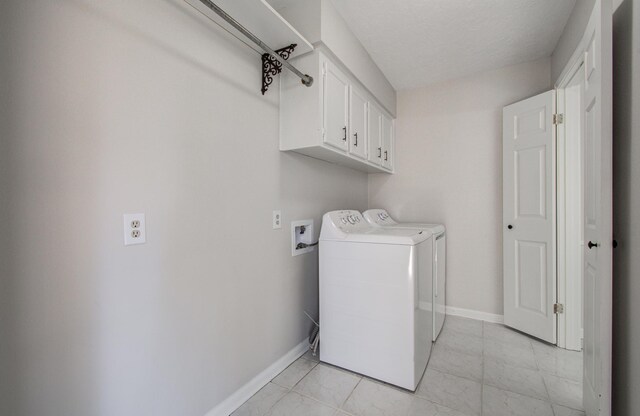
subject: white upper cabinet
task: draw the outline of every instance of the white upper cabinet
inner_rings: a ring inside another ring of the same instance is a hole
[[[382,166],[390,171],[393,170],[394,162],[393,164],[394,150],[394,135],[393,120],[389,117],[383,114],[382,119]]]
[[[368,161],[377,165],[382,165],[382,112],[378,106],[373,103],[368,103],[368,135],[369,139],[368,144]]]
[[[368,101],[364,93],[360,92],[356,86],[350,85],[349,106],[349,153],[358,158],[367,159],[367,121]]]
[[[370,93],[353,77],[318,50],[292,60],[293,64],[301,71],[312,76],[314,80],[313,86],[307,87],[303,86],[298,77],[286,70],[281,73],[280,126],[280,150],[296,152],[366,172],[393,172],[393,121],[390,115],[378,104]]]
[[[349,84],[346,76],[333,65],[328,62],[324,62],[324,101],[323,105],[324,123],[324,142],[339,149],[346,150],[349,145],[348,136]]]

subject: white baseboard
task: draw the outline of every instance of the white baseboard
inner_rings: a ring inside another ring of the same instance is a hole
[[[449,315],[463,317],[473,319],[480,320],[493,323],[504,324],[504,316],[502,315],[495,314],[479,311],[450,306],[446,306],[446,314]]]
[[[205,416],[228,416],[273,379],[276,376],[302,355],[308,350],[308,342],[306,339],[300,343],[272,364],[218,405],[213,409],[208,412]],[[450,306],[446,306],[446,314],[449,315],[462,317],[496,323],[504,323],[503,315],[492,314],[490,313]]]
[[[276,361],[243,386],[214,408],[208,412],[205,416],[228,416],[273,379],[276,376],[302,355],[308,350],[308,342],[306,339],[300,343]]]

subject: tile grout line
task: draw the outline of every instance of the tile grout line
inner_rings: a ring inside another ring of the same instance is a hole
[[[574,410],[584,412],[584,410],[576,409],[573,407],[558,403],[555,403],[552,399],[549,391],[550,391],[545,375],[570,382],[570,383],[574,383],[579,384],[577,381],[563,377],[561,377],[556,374],[551,373],[540,369],[539,366],[539,361],[538,357],[535,353],[535,348],[534,351],[534,357],[538,368],[538,372],[543,381],[543,384],[547,393],[548,398],[548,402],[551,404],[552,411],[555,416],[555,411],[552,406],[555,405],[562,406]],[[533,342],[532,345],[533,348]]]
[[[323,405],[331,408],[337,411],[343,412],[349,415],[351,415],[352,414],[348,412],[344,410],[343,410],[341,406],[345,403],[346,403],[346,399],[342,405],[338,407],[337,407],[333,405],[326,402],[322,401],[307,394],[306,393],[291,389],[293,390],[289,391],[292,392],[314,401]],[[362,379],[362,376],[356,385],[356,387],[357,387]],[[348,401],[348,399],[355,388],[354,386],[354,388],[347,398]]]
[[[273,378],[270,382],[287,390],[288,391],[271,406],[269,408],[262,416],[266,416],[284,397],[293,392],[307,398],[314,399],[294,390],[295,386],[296,386],[320,363],[313,360],[305,359],[306,360],[314,363],[314,366],[290,388],[283,386],[277,383],[273,382]],[[274,379],[285,371],[286,369],[277,375]],[[328,404],[318,401],[318,402],[322,404],[329,405]],[[299,359],[304,358],[302,355]],[[294,364],[292,363],[287,369]],[[334,406],[329,406],[332,407]]]
[[[311,400],[320,404],[328,407],[337,411],[341,411],[341,409],[330,404],[322,401],[302,392],[294,390],[289,391],[295,393],[303,397]]]
[[[356,388],[359,386],[363,379],[363,377],[360,377],[360,378],[349,394],[343,402],[339,407],[339,408],[341,411],[343,407],[352,395]]]
[[[542,379],[543,384],[545,388],[552,412],[553,415],[555,415],[555,411],[553,407],[553,404],[549,390],[549,387],[547,386],[547,382],[543,374],[542,375],[543,371],[540,368],[539,361],[534,348],[534,361],[535,359],[537,369],[539,374]],[[531,344],[532,348],[533,350],[533,344]]]
[[[268,414],[276,404],[280,402],[285,396],[291,392],[291,389],[287,390],[285,393],[269,407],[263,415],[264,416]],[[284,387],[279,385],[274,383],[275,385],[287,389]]]
[[[335,415],[339,412],[343,412],[347,414],[352,415],[350,413],[343,410],[342,407],[346,402],[352,394],[356,387],[359,385],[363,378],[362,376],[357,376],[359,380],[349,394],[343,403],[337,407],[333,405],[320,400],[300,391],[294,390],[295,387],[312,371],[322,363],[322,362],[313,360],[317,364],[290,389],[289,392],[293,392],[300,395],[304,397],[312,400],[325,406],[327,406],[337,411],[333,414]],[[340,369],[339,371],[349,374],[355,375],[356,374],[348,371],[349,370]],[[330,366],[330,368],[335,368],[334,366]]]
[[[280,384],[278,382],[274,381],[277,377],[281,375],[287,370],[295,364],[301,357],[300,357],[286,368],[286,369],[277,374],[270,382],[286,389],[293,390],[294,387],[312,371],[318,364],[319,363],[311,360],[304,360],[313,363],[313,366],[295,383],[294,383],[292,387],[288,387]]]
[[[550,395],[548,386],[542,373],[543,373],[541,369],[540,370],[539,360],[536,354],[535,349],[533,346],[533,341],[529,340],[530,347],[532,351],[536,367],[536,371],[542,380],[544,388],[545,386],[545,390],[547,397],[547,401],[549,404],[551,408],[552,414],[555,415],[555,412],[553,408],[553,403],[551,399],[551,395]]]
[[[345,415],[354,416],[344,409],[345,404],[352,399],[355,391],[365,378],[370,381],[379,385],[399,391],[386,383],[357,374],[345,369],[329,365],[329,367],[335,368],[345,373],[354,375],[358,377],[358,381],[343,401],[337,407],[308,395],[299,391],[294,390],[321,362],[306,356],[300,356],[307,362],[313,363],[313,366],[290,388],[283,386],[272,380],[273,384],[285,390],[285,394],[281,397],[266,411],[265,416],[289,393],[294,392],[300,396],[327,407],[334,410],[333,416],[338,416],[343,412]],[[535,368],[534,372],[542,378],[544,388],[547,396],[547,400],[521,393],[508,390],[498,386],[492,386],[500,390],[548,403],[551,408],[550,416],[557,415],[550,397],[548,385],[544,375],[548,375],[559,379],[574,383],[578,383],[571,379],[558,376],[542,370],[540,364],[543,356],[537,356],[533,340],[528,340],[529,349],[533,354]],[[484,397],[486,366],[486,347],[487,323],[482,321],[480,336],[481,377],[480,384],[480,408],[477,414],[481,416],[485,415],[484,408]],[[423,400],[438,406],[442,405],[418,394],[417,391],[405,393],[412,397],[411,404],[417,400]],[[447,375],[453,376],[472,381],[476,381],[465,377],[451,374],[447,371],[442,371],[432,368],[432,371]],[[471,336],[474,334],[462,331],[450,330],[454,333]],[[474,356],[472,354],[455,350],[464,356]],[[508,345],[512,345],[508,342],[496,340],[494,341]],[[531,371],[530,368],[515,366],[516,367]],[[289,367],[277,375],[274,379],[289,368]],[[573,409],[570,405],[565,407]],[[491,382],[486,384],[491,387]],[[504,363],[506,365],[513,366],[507,363]]]

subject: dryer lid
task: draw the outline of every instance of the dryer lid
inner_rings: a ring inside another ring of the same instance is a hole
[[[320,241],[331,241],[354,242],[384,244],[407,245],[414,245],[426,240],[432,236],[431,230],[425,230],[405,228],[391,228],[375,227],[368,223],[366,221],[358,211],[350,210],[328,212],[324,215],[320,237]]]
[[[363,212],[363,217],[371,224],[378,227],[420,229],[429,230],[434,235],[438,235],[445,232],[445,227],[441,224],[423,223],[407,222],[409,223],[402,222],[398,222],[391,217],[385,209],[371,209]]]

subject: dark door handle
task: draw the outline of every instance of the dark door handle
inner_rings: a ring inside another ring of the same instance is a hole
[[[385,155],[384,160],[387,161],[388,159],[388,151],[385,151],[384,153]]]
[[[506,227],[510,230],[513,229],[513,225],[510,224]]]
[[[347,139],[347,133],[346,129],[347,131],[346,125],[344,128],[343,126],[343,131],[344,133],[343,137],[343,141],[346,141]]]
[[[354,132],[355,141],[354,146],[356,146],[357,148],[358,144],[358,136],[357,131],[355,134]]]
[[[591,249],[594,247],[598,247],[599,245],[598,243],[594,243],[590,241],[588,243],[588,248]]]
[[[381,151],[381,147],[378,147],[378,158],[381,158],[382,156]]]
[[[617,248],[618,244],[617,240],[613,240],[612,242],[612,246],[614,249]]]

